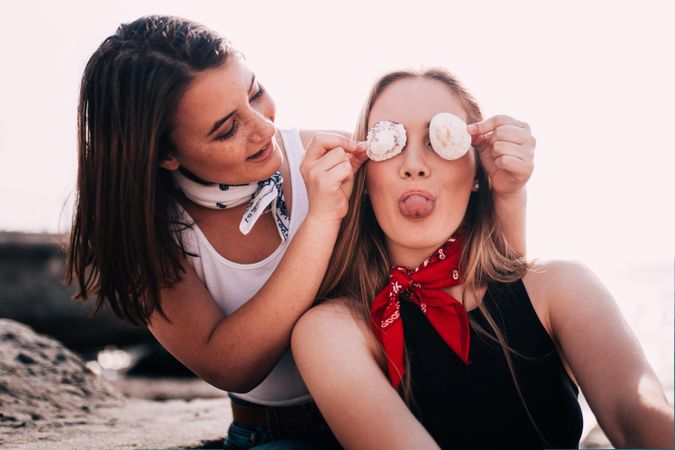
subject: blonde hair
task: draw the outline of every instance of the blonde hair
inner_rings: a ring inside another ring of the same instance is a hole
[[[340,233],[328,268],[318,292],[319,301],[330,298],[346,298],[356,300],[350,303],[352,310],[366,322],[370,323],[371,302],[387,284],[391,265],[385,242],[385,236],[377,221],[365,188],[367,164],[356,174],[348,212],[341,225]],[[490,189],[484,188],[471,194],[463,224],[465,231],[465,242],[460,261],[460,268],[463,278],[462,303],[468,291],[474,293],[491,282],[509,283],[521,279],[530,267],[529,263],[510,246],[497,218]],[[353,138],[362,141],[366,139],[370,114],[374,104],[387,87],[400,80],[419,78],[440,82],[447,86],[463,105],[469,124],[483,120],[479,106],[473,97],[451,73],[441,67],[423,71],[402,70],[389,73],[381,77],[375,84],[361,112]],[[501,331],[484,305],[480,301],[478,307],[494,332],[494,336],[470,318],[470,325],[476,332],[499,343],[503,351],[518,392],[532,423],[538,429],[524,401],[516,376],[510,353],[515,351],[509,348]],[[410,371],[408,367],[399,392],[410,406],[414,403],[410,390]],[[477,157],[477,178],[480,185],[487,188],[489,181]]]

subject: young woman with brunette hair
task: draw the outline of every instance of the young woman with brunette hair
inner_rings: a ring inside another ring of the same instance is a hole
[[[344,447],[364,449],[481,448],[577,448],[583,425],[577,398],[580,386],[609,439],[618,447],[673,447],[673,412],[656,377],[610,295],[585,266],[566,262],[529,263],[510,247],[497,218],[495,201],[487,186],[504,195],[517,192],[523,185],[501,169],[520,172],[535,146],[528,125],[505,115],[483,120],[478,104],[454,77],[442,68],[421,72],[400,71],[386,75],[376,83],[360,117],[354,138],[362,140],[377,122],[386,121],[402,125],[408,138],[402,152],[384,161],[367,161],[356,175],[350,205],[319,294],[327,300],[304,314],[293,331],[292,347],[300,372],[322,413]],[[430,120],[447,111],[472,124],[468,130],[490,136],[457,160],[441,159],[430,138]],[[419,215],[408,214],[411,206],[425,212]]]

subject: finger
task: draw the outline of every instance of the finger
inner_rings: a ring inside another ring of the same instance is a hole
[[[324,185],[329,187],[334,190],[338,189],[343,183],[352,179],[354,175],[351,166],[349,162],[346,161],[342,163],[335,166],[326,172],[322,176],[322,181]]]
[[[496,115],[485,120],[472,124],[467,127],[467,132],[472,135],[479,134],[485,134],[489,132],[495,131],[497,127],[505,125],[512,125],[523,128],[529,128],[529,126],[524,122],[519,121],[507,115]]]
[[[510,155],[518,157],[523,158],[528,156],[526,148],[522,145],[504,141],[498,141],[492,144],[491,154],[494,159],[506,155]]]
[[[504,171],[516,176],[524,176],[528,177],[532,173],[533,165],[531,162],[527,162],[522,159],[512,155],[504,155],[494,160],[494,164],[496,168]]]
[[[365,152],[365,143],[357,142],[340,134],[321,132],[319,133],[315,133],[308,144],[305,158],[309,158],[311,160],[316,160],[334,148],[340,147],[345,151],[351,153],[358,153]]]
[[[350,163],[349,158],[347,154],[342,147],[336,147],[312,163],[312,169],[320,173],[329,171],[334,167],[346,161],[346,162]]]
[[[486,134],[477,134],[472,136],[472,144],[470,144],[480,152],[486,148],[492,133],[488,133]]]
[[[488,176],[490,176],[496,172],[497,168],[494,163],[494,159],[492,156],[492,152],[488,151],[479,152],[479,157],[481,164]]]
[[[501,141],[497,141],[493,146],[490,154],[493,160],[503,156],[512,156],[520,159],[527,164],[533,165],[534,155],[534,149],[526,146]]]
[[[534,144],[534,137],[530,134],[529,130],[512,125],[499,126],[491,135],[491,142],[503,141],[518,144]]]
[[[369,159],[365,151],[364,152],[349,154],[347,155],[348,157],[354,173]]]

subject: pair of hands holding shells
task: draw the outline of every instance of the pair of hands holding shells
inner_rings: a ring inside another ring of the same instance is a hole
[[[433,117],[429,126],[429,140],[434,151],[443,159],[454,160],[463,157],[472,146],[478,151],[482,165],[489,179],[491,188],[495,193],[506,195],[518,192],[523,189],[533,170],[534,149],[537,144],[527,124],[505,115],[498,115],[467,126],[463,120],[453,114],[442,112]],[[368,157],[375,161],[382,161],[393,157],[400,153],[406,145],[407,139],[405,127],[401,124],[387,121],[379,121],[368,132]]]

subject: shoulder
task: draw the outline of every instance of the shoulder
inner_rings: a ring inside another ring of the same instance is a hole
[[[528,286],[528,291],[533,290],[543,294],[553,294],[566,295],[575,291],[580,287],[596,285],[599,281],[592,271],[584,264],[578,261],[566,260],[541,260],[535,262],[522,281]]]
[[[296,325],[294,331],[294,337],[299,337],[311,334],[313,339],[322,337],[329,338],[337,333],[340,334],[349,334],[355,332],[360,332],[366,328],[363,319],[359,317],[359,312],[354,300],[347,298],[330,299],[311,308],[301,316]]]
[[[355,350],[359,348],[368,352],[379,362],[384,357],[380,346],[370,329],[366,319],[356,300],[348,298],[338,298],[329,300],[311,308],[300,318],[294,328],[292,336],[292,345],[294,352],[307,350],[311,347],[319,348],[323,351],[333,352],[344,349]]]
[[[300,129],[299,132],[301,140],[303,144],[304,148],[306,148],[314,135],[319,132],[324,133],[333,133],[342,135],[351,138],[352,134],[344,131],[336,130],[319,130],[313,129],[315,130]]]
[[[546,260],[535,262],[523,279],[529,297],[532,304],[549,334],[555,335],[556,322],[563,318],[578,315],[583,311],[592,311],[595,304],[611,296],[601,282],[595,275],[590,268],[581,262],[569,260]]]

